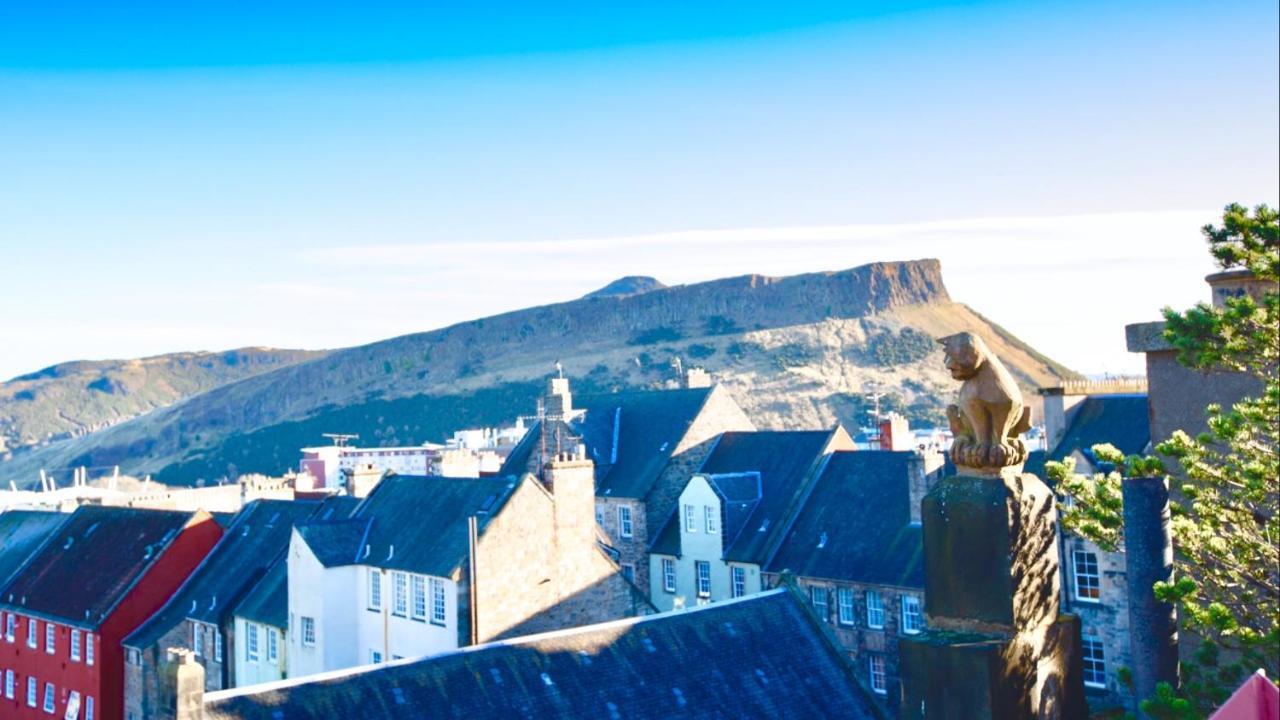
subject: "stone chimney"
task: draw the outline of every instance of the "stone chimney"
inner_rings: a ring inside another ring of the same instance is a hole
[[[375,463],[359,463],[352,468],[347,476],[347,493],[353,497],[360,498],[367,497],[382,478],[384,473]]]
[[[205,680],[205,671],[202,665],[197,661],[193,652],[182,648],[170,648],[168,654],[176,659],[174,685],[176,693],[175,720],[202,720],[205,716],[203,711]]]
[[[907,464],[910,510],[910,522],[916,526],[922,523],[921,509],[921,503],[931,487],[933,478],[926,467],[926,459],[924,455],[916,453]]]
[[[1167,477],[1124,478],[1122,482],[1123,509],[1130,645],[1132,656],[1134,694],[1136,698],[1154,697],[1158,683],[1165,682],[1176,688],[1179,681],[1179,650],[1176,609],[1172,604],[1158,601],[1152,589],[1156,582],[1171,582],[1173,575],[1173,549],[1170,525],[1169,487]],[[1134,707],[1137,717],[1148,717],[1140,708]]]
[[[597,527],[595,516],[594,463],[586,457],[584,446],[579,445],[575,451],[558,455],[545,465],[543,480],[554,497],[554,513],[557,574],[559,585],[566,593],[570,589],[583,587],[591,581],[592,555],[595,551]]]
[[[1053,450],[1063,437],[1073,411],[1078,404],[1086,398],[1087,394],[1080,392],[1073,392],[1069,386],[1043,388],[1038,391],[1043,399],[1043,420],[1046,438],[1046,446],[1047,450]]]
[[[573,413],[572,397],[568,378],[557,376],[549,378],[547,389],[544,400],[546,413],[550,416],[557,416],[561,419],[566,419]]]
[[[1266,292],[1276,292],[1276,284],[1256,277],[1250,271],[1241,269],[1217,273],[1206,276],[1205,280],[1210,286],[1213,307],[1225,308],[1227,298],[1249,296],[1261,307]]]
[[[692,367],[685,372],[684,383],[684,387],[692,389],[697,388],[706,388],[711,387],[712,383],[710,374],[703,367]]]

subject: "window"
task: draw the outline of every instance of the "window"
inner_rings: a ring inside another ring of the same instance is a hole
[[[628,563],[624,563],[620,565],[622,575],[629,581],[634,582],[635,569],[633,564]]]
[[[871,654],[869,657],[869,667],[870,683],[874,692],[883,695],[887,694],[888,686],[887,687],[886,666],[884,656],[879,654]]]
[[[204,653],[204,632],[200,623],[194,622],[192,625],[192,649],[196,657],[203,657]]]
[[[213,631],[214,641],[214,658],[216,662],[222,662],[223,658],[223,641],[220,629],[221,628],[215,627]]]
[[[253,623],[246,623],[246,659],[248,662],[255,663],[259,661],[259,628],[257,624]]]
[[[370,657],[371,663],[376,664],[381,664],[383,661],[383,656],[381,652],[376,650],[370,650]]]
[[[55,708],[54,689],[53,683],[45,682],[43,708],[44,712],[51,714],[54,713]]]
[[[708,534],[715,534],[719,532],[719,518],[718,509],[712,506],[704,506],[705,524],[705,529]]]
[[[141,651],[131,648],[125,648],[126,662],[127,664],[136,666],[141,665]]]
[[[869,628],[876,629],[881,629],[884,627],[885,619],[883,603],[879,592],[872,590],[868,590],[866,594],[867,614],[867,623]]]
[[[377,569],[370,569],[368,579],[368,610],[381,611],[382,607],[382,593],[381,589],[382,583],[381,571]]]
[[[411,577],[412,583],[412,617],[416,620],[425,620],[427,608],[426,585],[426,577],[419,575],[414,575]]]
[[[95,660],[94,645],[94,638],[93,634],[86,632],[85,635],[85,660],[88,665],[93,665]]]
[[[902,602],[902,632],[906,634],[919,634],[923,629],[924,624],[920,598],[914,595],[903,595],[901,600]]]
[[[436,578],[431,578],[430,581],[432,601],[431,623],[443,626],[446,624],[445,586],[444,581]]]
[[[315,620],[311,617],[304,616],[301,618],[302,638],[302,643],[306,646],[314,646],[316,642],[316,635]]]
[[[851,588],[837,588],[838,624],[852,626],[855,622],[854,595]]]
[[[706,561],[695,561],[696,569],[697,591],[698,598],[709,598],[711,594],[711,572],[710,563]]]
[[[1082,640],[1083,674],[1085,686],[1099,688],[1106,688],[1106,671],[1103,644],[1097,636],[1083,635]]]
[[[12,670],[5,670],[4,687],[4,697],[8,699],[13,699],[14,697],[15,676]]]
[[[47,654],[55,654],[56,648],[56,626],[52,623],[46,621],[45,630],[45,649]]]
[[[746,568],[734,566],[731,571],[732,585],[732,597],[743,597],[746,593]]]
[[[407,616],[408,608],[408,603],[407,590],[408,582],[406,574],[402,572],[391,572],[393,588],[393,604],[392,613],[399,616]]]
[[[632,511],[631,507],[621,504],[618,508],[618,513],[619,531],[622,538],[632,538],[633,534]]]
[[[91,696],[85,696],[85,720],[94,720],[95,716],[95,711],[94,698]]]
[[[828,608],[827,589],[822,587],[810,586],[811,603],[814,611],[823,622],[828,622]]]
[[[34,649],[38,647],[38,621],[33,618],[29,618],[27,622],[27,646]]]
[[[1073,555],[1076,595],[1076,599],[1097,602],[1100,598],[1100,576],[1096,554],[1086,551],[1076,550]]]
[[[15,638],[15,632],[16,618],[13,613],[8,613],[5,619],[5,639],[9,642],[14,642]]]
[[[36,707],[37,703],[37,680],[33,677],[28,677],[27,682],[27,705],[30,707]]]
[[[70,632],[70,659],[75,662],[81,661],[81,631],[73,628]]]
[[[278,662],[279,654],[278,648],[279,640],[279,632],[274,628],[265,628],[267,637],[267,660],[274,663]]]
[[[676,565],[674,560],[670,558],[662,558],[662,565],[663,587],[665,592],[672,593],[676,592]]]
[[[692,533],[697,531],[697,519],[695,513],[695,506],[688,504],[684,505],[685,523],[685,527],[686,531]]]

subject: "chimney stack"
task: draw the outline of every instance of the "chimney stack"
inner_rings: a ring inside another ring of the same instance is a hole
[[[703,367],[692,367],[685,373],[684,380],[684,387],[690,389],[711,387],[712,383],[710,374]]]
[[[878,429],[879,433],[879,449],[890,451],[906,451],[912,449],[912,439],[908,422],[906,418],[896,413],[890,413],[879,421]]]
[[[174,685],[176,692],[175,720],[203,720],[204,716],[203,710],[205,682],[205,669],[197,662],[193,652],[183,648],[169,648],[169,655],[176,658],[175,679]]]
[[[566,421],[573,411],[572,398],[568,378],[558,376],[549,378],[545,401],[546,414],[550,416],[557,416]]]
[[[574,451],[558,454],[545,466],[544,479],[554,499],[554,515],[558,581],[561,588],[580,588],[588,581],[592,565],[592,555],[595,551],[597,526],[595,516],[594,463],[586,457],[585,448],[579,444]]]
[[[382,478],[384,473],[375,463],[359,463],[352,468],[347,478],[348,485],[347,490],[348,494],[357,498],[366,498]]]

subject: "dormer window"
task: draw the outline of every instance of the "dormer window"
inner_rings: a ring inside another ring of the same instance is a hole
[[[710,506],[704,506],[705,526],[707,534],[715,534],[719,532],[719,515],[716,507]]]
[[[684,504],[685,529],[687,533],[697,533],[697,519],[695,506],[691,504]]]

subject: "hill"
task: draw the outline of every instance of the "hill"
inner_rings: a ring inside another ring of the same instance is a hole
[[[818,427],[839,421],[855,428],[866,421],[864,392],[875,385],[891,392],[885,404],[919,421],[941,422],[944,400],[955,391],[933,338],[967,329],[982,334],[1026,389],[1048,384],[1075,374],[1046,358],[966,306],[949,299],[937,260],[869,264],[849,270],[779,278],[751,275],[632,294],[597,296],[509,313],[342,350],[218,387],[130,421],[0,463],[0,478],[29,482],[41,466],[57,473],[79,465],[153,474],[167,483],[189,483],[252,471],[278,473],[296,465],[299,446],[317,443],[321,432],[359,432],[362,444],[389,445],[441,440],[450,429],[503,422],[532,411],[542,380],[560,359],[577,392],[663,386],[673,380],[672,358],[706,367],[739,401],[760,427]]]
[[[597,290],[582,296],[586,298],[633,295],[660,289],[668,287],[655,278],[647,276],[625,276]]]

